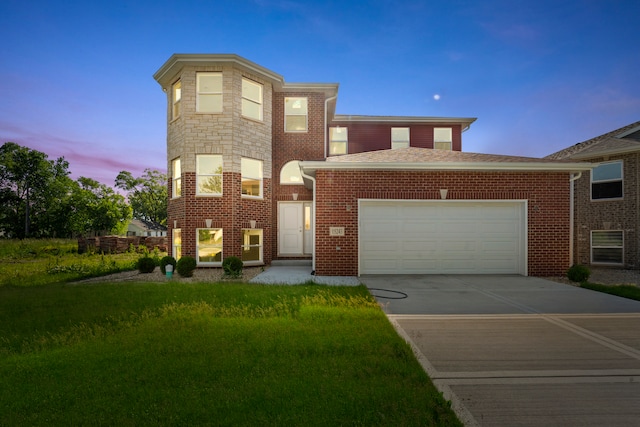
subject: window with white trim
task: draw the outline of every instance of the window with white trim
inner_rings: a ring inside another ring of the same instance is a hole
[[[197,263],[200,265],[221,265],[223,258],[223,230],[220,228],[205,228],[196,230],[196,243]]]
[[[622,230],[591,230],[591,263],[596,264],[602,264],[623,265],[624,240],[624,235]]]
[[[179,117],[181,113],[181,81],[179,80],[172,85],[172,120],[173,120]]]
[[[408,127],[404,127],[400,128],[392,127],[391,130],[391,148],[394,149],[402,148],[406,148],[410,146],[410,131]]]
[[[452,128],[434,128],[434,149],[452,150]]]
[[[591,171],[591,199],[594,200],[617,199],[623,198],[623,162],[621,160],[612,162],[602,163]]]
[[[280,184],[291,185],[302,185],[303,181],[298,160],[293,160],[288,162],[282,167],[280,175]]]
[[[223,109],[223,99],[222,76],[222,72],[199,72],[195,75],[197,76],[196,89],[196,111],[202,113],[220,113]]]
[[[175,158],[177,159],[172,160],[172,164],[171,168],[172,174],[172,198],[181,197],[181,163],[180,158]]]
[[[330,127],[330,132],[329,155],[338,155],[347,154],[348,150],[348,129],[344,127]]]
[[[262,237],[263,233],[263,229],[243,229],[242,232],[241,260],[246,263],[253,263],[251,262],[260,263],[263,259],[263,249],[262,245],[263,239]]]
[[[247,158],[241,158],[241,175],[242,197],[246,196],[260,198],[262,197],[263,185],[263,162],[259,160]]]
[[[196,155],[196,195],[222,195],[223,189],[223,162],[222,155]]]
[[[260,84],[248,79],[244,78],[242,80],[242,115],[249,118],[262,121],[263,117],[263,86]]]
[[[182,253],[181,230],[182,229],[178,228],[177,228],[172,230],[172,256],[177,260],[181,259]]]
[[[285,132],[307,132],[308,128],[308,99],[305,97],[285,97]]]

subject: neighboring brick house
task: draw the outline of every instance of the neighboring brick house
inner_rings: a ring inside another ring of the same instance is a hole
[[[167,94],[167,155],[169,175],[168,224],[172,256],[194,255],[200,267],[219,267],[226,256],[240,256],[247,265],[265,265],[276,259],[312,259],[317,275],[348,275],[400,273],[499,273],[550,275],[563,273],[570,264],[570,180],[573,174],[589,170],[590,164],[529,158],[462,153],[462,134],[476,119],[470,118],[379,116],[351,116],[335,114],[338,83],[286,83],[280,75],[234,54],[175,54],[153,75]]]
[[[587,265],[620,267],[636,269],[640,267],[640,120],[621,128],[577,144],[547,156],[548,159],[563,160],[588,161],[596,164],[593,170],[577,179],[573,191],[574,200],[573,263]]]

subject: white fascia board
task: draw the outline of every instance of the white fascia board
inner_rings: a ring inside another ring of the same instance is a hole
[[[470,124],[476,121],[478,118],[464,118],[442,117],[416,116],[373,116],[351,115],[335,115],[332,121],[335,122],[377,122],[400,123],[418,123],[441,124]]]
[[[571,155],[571,159],[581,160],[582,159],[586,160],[595,158],[606,157],[616,155],[621,155],[628,154],[636,152],[640,152],[640,146],[631,147],[614,149],[598,152],[587,153],[581,154],[579,153],[572,156]]]
[[[330,97],[334,96],[338,93],[339,83],[283,83],[282,85],[278,86],[276,90],[279,92],[290,92],[294,93],[305,92],[323,92],[326,97]]]
[[[491,162],[442,162],[420,163],[399,163],[381,162],[377,163],[333,162],[311,161],[302,161],[300,165],[305,174],[314,175],[316,170],[387,170],[410,171],[538,171],[561,172],[577,172],[590,170],[597,165],[585,162],[575,163],[556,163],[534,162],[509,163]]]

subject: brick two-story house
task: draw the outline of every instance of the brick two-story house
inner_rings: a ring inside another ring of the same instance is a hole
[[[576,182],[573,192],[574,215],[573,240],[574,244],[573,263],[586,265],[620,267],[636,269],[640,266],[640,121],[571,146],[546,157],[550,159],[556,159],[588,161],[596,164],[592,172],[583,174]]]
[[[239,256],[248,265],[265,265],[277,259],[311,259],[317,275],[349,275],[402,273],[496,273],[544,275],[562,274],[570,264],[570,181],[574,174],[589,170],[590,164],[556,160],[462,153],[462,134],[476,119],[468,118],[335,115],[338,83],[288,83],[276,73],[234,54],[175,54],[153,75],[167,95],[167,155],[169,175],[168,223],[172,256],[194,255],[200,267],[219,267],[226,256]]]

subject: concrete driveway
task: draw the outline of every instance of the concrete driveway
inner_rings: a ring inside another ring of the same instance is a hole
[[[537,278],[517,276],[472,276],[434,275],[430,276],[362,276],[361,281],[371,289],[397,330],[413,347],[422,365],[467,426],[640,426],[640,302],[629,300]]]

